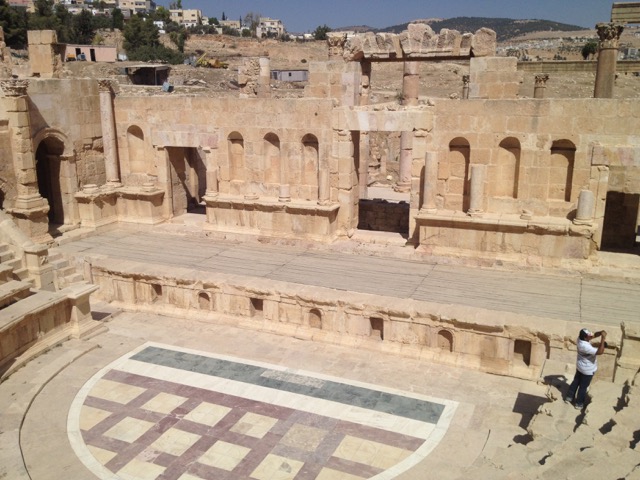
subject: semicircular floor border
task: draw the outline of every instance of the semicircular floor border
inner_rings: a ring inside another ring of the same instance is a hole
[[[100,479],[145,480],[251,479],[264,480],[391,479],[422,461],[444,437],[457,407],[456,402],[274,365],[155,343],[146,343],[102,369],[85,384],[74,399],[68,417],[68,434],[73,449],[83,463]]]

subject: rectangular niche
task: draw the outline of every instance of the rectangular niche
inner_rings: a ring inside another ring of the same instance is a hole
[[[251,317],[262,317],[263,313],[263,306],[264,302],[263,299],[255,298],[251,298],[250,301],[250,311]]]
[[[151,284],[152,292],[152,302],[158,302],[162,301],[163,293],[163,289],[161,284]]]
[[[515,340],[514,349],[514,363],[519,360],[523,362],[526,366],[530,365],[531,354],[531,350],[532,346],[530,341],[524,340]]]
[[[377,317],[370,317],[370,325],[371,329],[370,336],[377,339],[384,340],[384,322],[383,318]]]

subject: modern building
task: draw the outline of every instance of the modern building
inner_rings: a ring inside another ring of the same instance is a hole
[[[261,17],[258,25],[256,28],[256,36],[259,38],[269,38],[267,37],[279,38],[283,36],[285,32],[284,26],[281,20],[268,18],[269,17]]]
[[[170,9],[170,19],[175,22],[186,27],[196,26],[202,23],[202,10],[192,9],[187,10],[181,9]]]

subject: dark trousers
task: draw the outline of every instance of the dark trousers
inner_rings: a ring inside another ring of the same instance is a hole
[[[591,382],[593,375],[586,375],[576,370],[576,373],[565,398],[572,402],[575,397],[575,404],[579,406],[584,405],[587,390]]]

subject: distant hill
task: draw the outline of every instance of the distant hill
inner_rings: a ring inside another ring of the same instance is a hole
[[[498,41],[508,40],[515,37],[529,33],[543,31],[573,31],[584,30],[584,27],[545,20],[520,20],[504,18],[464,17],[456,17],[449,19],[431,19],[427,22],[435,32],[439,32],[442,28],[457,30],[463,33],[468,32],[472,33],[483,27],[490,28],[496,32]],[[407,29],[409,22],[402,24],[393,26],[382,29],[373,29],[374,32],[382,32],[399,33]]]

